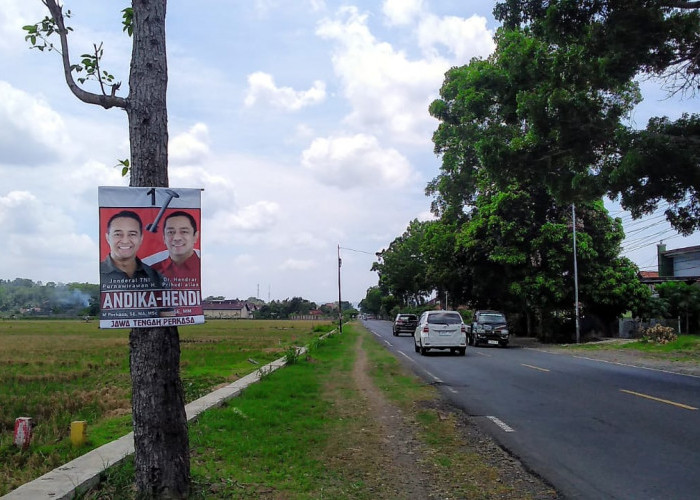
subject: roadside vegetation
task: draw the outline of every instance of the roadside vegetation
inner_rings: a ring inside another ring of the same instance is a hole
[[[593,2],[510,0],[497,2],[493,15],[500,24],[494,36],[495,49],[487,58],[476,57],[447,71],[437,99],[429,105],[429,114],[439,122],[432,139],[442,167],[426,187],[435,219],[412,222],[379,253],[373,267],[380,279],[360,304],[363,312],[386,318],[437,299],[444,309],[494,309],[506,312],[510,320],[509,330],[517,335],[535,336],[545,343],[570,342],[576,334],[573,303],[579,302],[587,320],[586,331],[609,337],[617,325],[617,318],[628,313],[643,320],[683,317],[683,333],[700,332],[699,288],[683,282],[656,286],[660,301],[639,278],[639,267],[623,254],[623,218],[607,211],[603,198],[617,201],[635,219],[656,213],[684,236],[700,229],[699,180],[687,174],[698,169],[700,114],[690,112],[674,118],[659,116],[638,124],[630,120],[642,98],[640,81],[659,80],[669,95],[680,93],[692,101],[698,97],[700,14],[698,2],[634,2],[611,0]],[[636,248],[657,243],[642,233],[631,238]],[[660,277],[673,277],[673,270],[661,262]]]
[[[556,498],[556,493],[520,468],[519,464],[443,403],[434,387],[424,384],[407,370],[362,327],[354,323],[345,326],[341,335],[336,334],[315,344],[309,352],[294,363],[267,376],[222,407],[208,410],[190,425],[193,499],[246,499],[269,498],[304,499],[487,498]],[[131,481],[133,465],[130,460],[108,472],[100,486],[85,495],[86,499],[116,499],[133,490]],[[358,386],[356,364],[360,355],[368,357],[365,372],[388,406],[388,413],[400,415],[388,430],[381,425],[383,413],[367,401],[367,387]],[[416,495],[410,486],[411,476],[420,474],[429,495]],[[410,443],[411,451],[401,455],[402,464],[391,457],[391,447]]]
[[[123,330],[99,330],[96,322],[60,320],[0,320],[0,496],[24,483],[94,448],[111,441],[131,431],[131,385],[128,363],[128,333]],[[286,354],[291,347],[305,345],[333,327],[329,322],[291,321],[219,320],[196,326],[180,328],[181,348],[181,377],[187,402],[193,401],[220,385],[229,383]],[[27,450],[19,450],[13,444],[14,419],[25,416],[32,417],[34,424],[32,444]],[[87,420],[87,446],[75,450],[70,443],[70,423],[77,420]]]
[[[564,348],[571,350],[594,351],[612,351],[621,350],[642,352],[652,359],[685,362],[693,362],[700,363],[700,336],[696,335],[679,335],[675,340],[668,342],[654,342],[646,339],[632,340],[619,339],[612,342],[599,342],[577,345],[568,345]]]

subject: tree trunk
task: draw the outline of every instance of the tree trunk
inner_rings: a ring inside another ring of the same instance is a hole
[[[132,382],[132,401],[135,453],[135,482],[141,498],[186,498],[190,482],[190,467],[187,426],[183,389],[179,374],[180,358],[179,335],[176,327],[132,329],[130,333],[130,366]],[[144,187],[168,187],[168,139],[166,98],[167,86],[167,64],[165,38],[166,0],[133,0],[133,47],[127,104],[131,150],[131,186]]]
[[[135,483],[141,497],[152,498],[186,498],[189,488],[190,470],[187,425],[182,384],[179,375],[180,349],[177,328],[154,328],[150,329],[132,329],[130,335],[130,366],[132,382],[132,416],[134,427],[135,459]]]
[[[129,83],[129,96],[127,100],[127,110],[129,126],[131,169],[131,186],[144,187],[168,187],[168,137],[166,97],[168,80],[165,35],[166,0],[133,0],[133,44]]]

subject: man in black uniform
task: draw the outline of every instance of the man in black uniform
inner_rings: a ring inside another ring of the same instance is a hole
[[[108,223],[106,237],[110,247],[110,254],[100,263],[101,283],[101,290],[105,291],[115,287],[127,289],[156,289],[169,288],[169,283],[163,276],[141,261],[136,255],[143,241],[143,225],[139,215],[132,211],[124,210],[111,217]]]

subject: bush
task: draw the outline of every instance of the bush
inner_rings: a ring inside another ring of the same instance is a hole
[[[642,330],[642,335],[641,342],[652,342],[660,344],[664,344],[678,340],[678,336],[673,328],[664,326],[658,324]]]

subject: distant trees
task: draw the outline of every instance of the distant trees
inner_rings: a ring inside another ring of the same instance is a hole
[[[300,297],[294,297],[291,299],[285,299],[282,301],[273,301],[260,307],[255,315],[256,319],[287,319],[294,315],[308,315],[311,310],[317,309],[317,305],[313,302],[307,300]]]
[[[364,313],[371,314],[377,316],[381,315],[382,307],[382,300],[383,294],[379,287],[375,286],[367,290],[365,298],[361,300],[359,304],[360,310]]]
[[[17,278],[13,280],[0,280],[0,314],[7,316],[21,314],[31,315],[90,316],[96,316],[99,312],[99,286],[86,283],[70,283],[66,284],[50,282],[44,284],[27,279]]]

